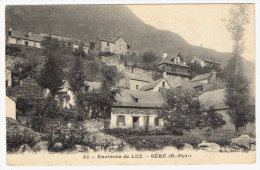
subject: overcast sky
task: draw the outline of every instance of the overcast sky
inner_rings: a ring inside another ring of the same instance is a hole
[[[234,5],[228,4],[223,5],[209,4],[203,5],[127,5],[137,16],[147,24],[151,25],[161,30],[165,29],[177,33],[182,36],[185,40],[191,44],[200,46],[202,44],[203,47],[214,49],[220,52],[231,52],[233,43],[231,39],[230,33],[226,30],[226,25],[230,16],[230,8]],[[242,55],[247,59],[253,61],[255,56],[254,43],[254,5],[248,5],[248,10],[250,21],[250,23],[246,26],[246,30],[244,35],[245,47],[245,53]]]

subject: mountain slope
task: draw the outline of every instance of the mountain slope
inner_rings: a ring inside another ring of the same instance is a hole
[[[17,30],[38,33],[48,33],[56,35],[90,41],[94,41],[97,35],[100,34],[106,37],[113,37],[116,35],[120,35],[124,37],[130,45],[132,51],[141,52],[151,50],[158,55],[163,51],[170,53],[182,52],[182,53],[188,62],[194,56],[201,56],[207,58],[214,58],[225,66],[231,54],[229,53],[221,53],[214,50],[191,45],[187,42],[178,34],[165,30],[159,30],[151,26],[146,24],[137,17],[135,15],[131,10],[124,6],[120,5],[76,5],[50,6],[44,5],[46,6],[6,6],[6,28],[12,27],[14,31]],[[253,65],[249,62],[251,67]]]

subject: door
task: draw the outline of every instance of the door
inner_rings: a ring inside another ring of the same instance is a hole
[[[149,129],[149,117],[147,116],[142,117],[144,118],[144,127],[147,132]]]
[[[135,130],[139,130],[139,117],[133,117],[133,129]]]

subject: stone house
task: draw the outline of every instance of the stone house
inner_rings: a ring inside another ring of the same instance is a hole
[[[30,100],[30,99],[34,100],[43,99],[44,97],[44,89],[38,85],[38,84],[33,78],[29,77],[26,77],[28,78],[19,81],[19,85],[14,87],[10,87],[6,88],[6,94],[10,97],[19,98],[25,98]]]
[[[38,34],[34,34],[30,32],[13,31],[12,28],[9,28],[7,40],[7,44],[17,45],[30,46],[28,47],[42,48],[41,43],[44,39],[44,37],[43,36]]]
[[[200,64],[201,67],[219,67],[222,65],[218,62],[214,60],[216,59],[210,59],[200,58],[196,56],[195,55],[191,61],[191,63],[196,63]]]
[[[70,43],[73,49],[73,50],[78,49],[80,44],[82,43],[84,52],[87,53],[88,53],[89,48],[89,44],[84,41],[82,41],[75,39],[67,38],[59,36],[52,35],[46,34],[36,34],[29,32],[13,31],[12,28],[9,28],[7,40],[7,44],[16,45],[21,45],[25,46],[38,48],[42,48],[41,42],[44,40],[44,37],[49,36],[50,36],[53,38],[57,39],[62,42],[63,42],[68,45]]]
[[[6,96],[5,98],[6,106],[5,104],[6,110],[6,117],[12,118],[16,120],[16,99],[12,97]]]
[[[140,90],[143,91],[153,91],[157,92],[161,89],[159,88],[163,88],[170,89],[171,87],[167,80],[163,78],[162,78],[160,79],[159,79],[155,81],[143,86]]]
[[[133,90],[140,90],[143,86],[148,84],[154,81],[150,76],[146,75],[137,74],[128,72],[124,72],[124,75],[122,79],[120,79],[118,84],[116,85],[119,87],[128,89]]]
[[[125,89],[120,92],[116,97],[117,102],[111,106],[111,112],[110,129],[118,129],[141,130],[161,130],[163,126],[163,120],[157,116],[163,111],[161,109],[164,104],[164,99],[161,93],[159,92],[134,91]]]
[[[128,53],[128,49],[130,48],[129,44],[121,37],[113,38],[105,38],[100,36],[102,35],[99,35],[96,40],[95,45],[95,47],[98,51],[103,52],[110,52],[116,54],[122,55],[126,55]]]
[[[168,55],[167,51],[166,53],[165,51],[161,56],[161,58],[156,61],[155,60],[155,64],[158,68],[164,72],[164,78],[173,83],[182,81],[183,80],[189,81],[191,75],[189,74],[190,67],[185,64],[187,63],[183,60],[183,56],[179,53],[177,53],[173,55]]]
[[[227,113],[227,112],[230,108],[225,104],[225,89],[221,88],[223,89],[219,89],[205,92],[198,96],[198,100],[203,104],[205,112],[206,111],[208,111],[210,107],[210,106],[214,106],[215,111],[223,116],[223,118],[226,122],[226,126],[225,124],[222,129],[234,130],[235,128],[233,123],[232,122],[230,117]],[[250,123],[246,125],[246,128],[248,131],[255,132],[255,125],[254,123]],[[253,97],[251,98],[250,99],[250,106],[253,110],[255,106],[255,104],[254,97]]]
[[[206,83],[204,84],[213,83],[217,83],[215,84],[220,83],[218,84],[222,83],[222,81],[217,75],[217,74],[215,70],[213,70],[209,73],[208,73],[197,75],[190,80],[190,81],[195,82]]]

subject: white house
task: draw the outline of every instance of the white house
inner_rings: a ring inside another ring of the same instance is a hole
[[[142,130],[153,130],[158,129],[158,130],[162,129],[163,125],[163,120],[157,116],[161,113],[161,108],[164,103],[164,99],[161,93],[159,92],[136,91],[126,90],[121,90],[120,94],[117,94],[116,98],[117,102],[111,106],[111,116],[110,129],[119,129]]]
[[[6,117],[8,117],[12,118],[16,120],[16,100],[13,98],[7,96],[5,97],[6,107]]]
[[[153,91],[158,92],[160,88],[165,88],[170,89],[171,87],[167,80],[163,78],[159,79],[155,81],[143,86],[140,90],[145,91]]]

